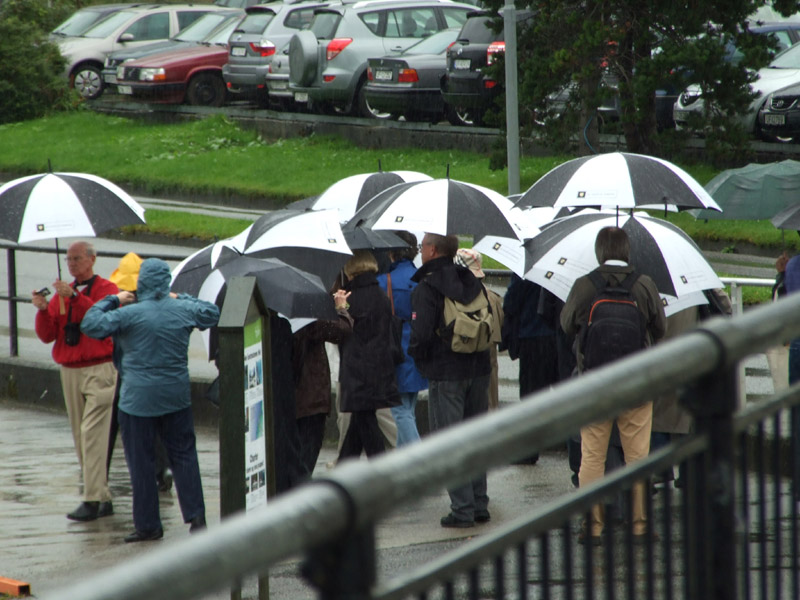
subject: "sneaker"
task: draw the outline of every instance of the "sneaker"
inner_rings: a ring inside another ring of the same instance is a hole
[[[456,517],[451,513],[441,518],[440,523],[442,527],[451,528],[470,528],[475,526],[475,520],[470,520],[460,519]]]

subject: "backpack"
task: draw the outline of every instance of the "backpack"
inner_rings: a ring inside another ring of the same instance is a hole
[[[583,354],[583,369],[592,369],[606,364],[646,347],[646,325],[644,317],[631,292],[633,286],[640,275],[632,271],[621,283],[606,282],[602,275],[594,271],[588,275],[597,290],[591,304],[587,324],[583,327],[580,347]]]
[[[444,326],[438,333],[445,342],[449,342],[450,349],[457,353],[472,353],[484,351],[490,347],[494,321],[486,291],[482,288],[482,292],[466,305],[444,296],[443,320]]]

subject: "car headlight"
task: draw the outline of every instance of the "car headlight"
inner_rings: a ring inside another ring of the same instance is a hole
[[[164,68],[141,68],[139,74],[139,81],[162,81],[166,79],[166,74]]]

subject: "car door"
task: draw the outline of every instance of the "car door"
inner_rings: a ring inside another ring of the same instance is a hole
[[[176,28],[172,26],[172,16],[169,10],[165,10],[142,15],[127,26],[114,41],[112,47],[114,51],[124,48],[129,49],[168,39]]]

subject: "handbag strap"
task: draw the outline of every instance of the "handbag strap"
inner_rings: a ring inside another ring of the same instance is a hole
[[[395,312],[393,297],[392,286],[391,273],[387,273],[387,294],[390,301],[392,313],[394,316]]]

